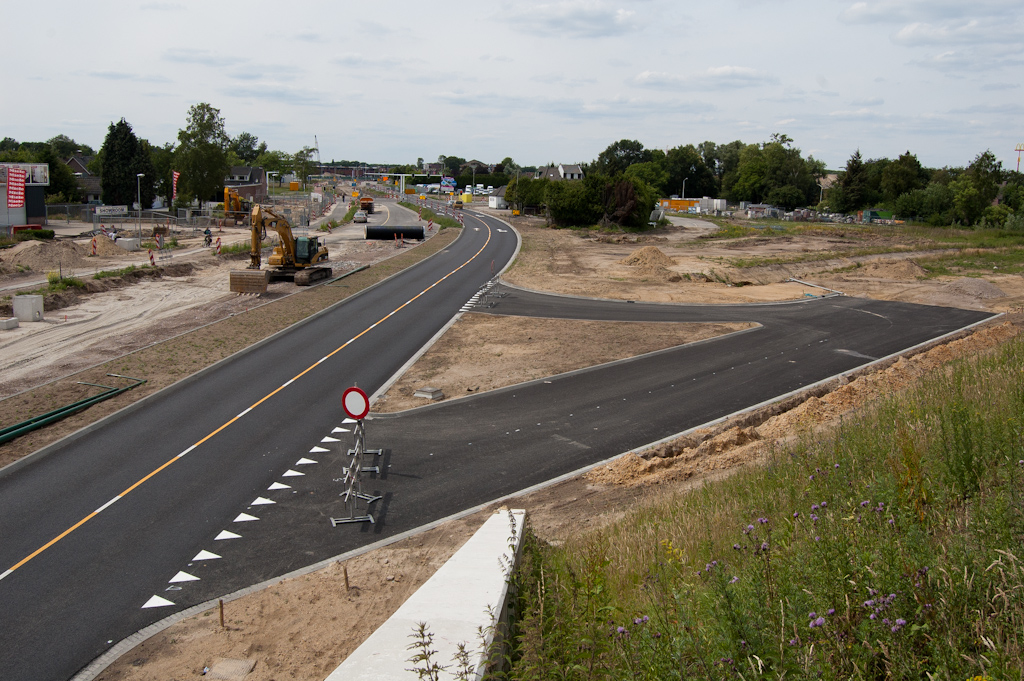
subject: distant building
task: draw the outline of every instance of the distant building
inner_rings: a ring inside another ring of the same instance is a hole
[[[92,174],[86,167],[95,157],[76,155],[66,160],[65,164],[70,168],[76,179],[83,203],[99,203],[101,199],[101,176]]]
[[[548,179],[553,181],[570,180],[582,180],[584,176],[582,168],[577,164],[570,165],[560,164],[559,165],[543,167],[536,171],[535,175],[535,179]]]
[[[257,202],[268,195],[267,175],[262,167],[232,166],[229,171],[229,175],[224,178],[224,187],[230,187],[236,191],[240,197]]]
[[[504,185],[495,190],[488,197],[488,207],[492,209],[507,209],[508,205],[505,198],[505,193],[508,185]]]
[[[424,163],[423,168],[423,172],[429,175],[442,175],[444,172],[444,163]]]

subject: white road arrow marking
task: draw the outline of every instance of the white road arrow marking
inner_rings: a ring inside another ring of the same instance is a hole
[[[332,430],[332,433],[334,433],[351,432],[350,429],[343,428],[339,427],[337,427]]]
[[[252,502],[251,502],[250,506],[261,505],[275,504],[276,502],[266,498],[262,497],[258,497]]]
[[[298,462],[297,460],[296,465],[305,465],[315,464],[319,463],[315,460],[303,457]]]
[[[173,583],[193,581],[198,581],[201,579],[183,571],[179,571],[168,583]]]
[[[192,560],[194,561],[203,560],[218,559],[222,557],[206,550],[201,550]]]
[[[280,490],[285,489],[290,489],[291,486],[282,483],[276,482],[268,487],[268,491]]]
[[[244,513],[240,513],[234,520],[233,522],[243,522],[256,521],[260,518]]]
[[[329,450],[318,446],[315,446],[308,451],[311,453],[320,453],[329,452]]]
[[[154,595],[142,606],[143,609],[150,608],[170,606],[176,605],[174,603],[168,600],[158,596]]]
[[[215,540],[224,540],[237,538],[241,538],[241,535],[228,531],[224,530],[218,534],[215,538]]]
[[[339,442],[340,440],[336,438],[328,437],[324,437],[321,441],[321,443],[330,443]]]
[[[300,472],[289,469],[289,470],[282,474],[282,477],[304,476],[305,474]]]

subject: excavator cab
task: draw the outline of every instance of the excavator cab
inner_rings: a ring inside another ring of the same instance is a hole
[[[296,263],[310,263],[312,259],[318,252],[318,238],[298,237],[295,243],[295,257]]]

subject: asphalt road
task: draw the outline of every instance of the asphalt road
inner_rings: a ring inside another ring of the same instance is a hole
[[[492,277],[492,260],[499,269],[514,254],[518,237],[499,222],[470,219],[461,237],[441,253],[268,342],[150,398],[142,406],[72,440],[46,456],[0,474],[0,636],[0,679],[65,679],[117,641],[175,610],[278,573],[277,566],[308,563],[307,554],[344,551],[346,532],[322,533],[322,547],[294,551],[264,544],[268,562],[233,566],[224,580],[208,579],[200,566],[228,560],[199,561],[201,580],[184,583],[180,591],[169,581],[201,551],[244,540],[214,540],[258,495],[274,496],[266,490],[318,440],[342,421],[340,402],[342,390],[355,384],[372,393],[424,344]],[[167,596],[174,605],[142,608],[155,593]],[[246,529],[259,521],[237,522]]]
[[[448,251],[260,347],[220,365],[197,380],[165,391],[137,410],[0,479],[0,565],[14,565],[182,451],[187,453],[0,581],[0,669],[12,678],[67,678],[116,641],[170,613],[531,486],[853,368],[988,317],[987,313],[840,297],[771,305],[689,306],[612,302],[544,295],[499,286],[475,301],[476,310],[495,314],[651,321],[757,321],[759,329],[367,421],[367,447],[384,449],[379,474],[365,474],[362,492],[382,497],[366,507],[377,522],[335,526],[328,519],[346,515],[338,497],[345,451],[352,443],[339,407],[341,391],[355,383],[371,394],[471,297],[513,250],[516,236],[495,221],[468,218],[465,233]],[[386,320],[381,318],[482,249],[474,260]],[[309,367],[314,368],[221,430],[217,429]],[[145,609],[155,595],[171,603]],[[341,351],[316,365],[351,338]]]

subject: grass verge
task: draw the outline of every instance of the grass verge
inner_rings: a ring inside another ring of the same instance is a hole
[[[991,355],[955,363],[833,432],[772,452],[766,465],[636,509],[601,532],[575,537],[556,549],[529,536],[517,580],[520,618],[515,640],[513,678],[636,679],[694,678],[949,679],[1020,679],[1024,674],[1024,565],[1021,560],[1024,515],[1024,342],[1015,339]]]
[[[415,212],[422,210],[422,217],[426,220],[432,220],[440,229],[451,228],[460,228],[462,225],[455,219],[445,216],[439,215],[434,211],[428,208],[419,206],[415,204],[405,201],[399,201],[397,204]]]

